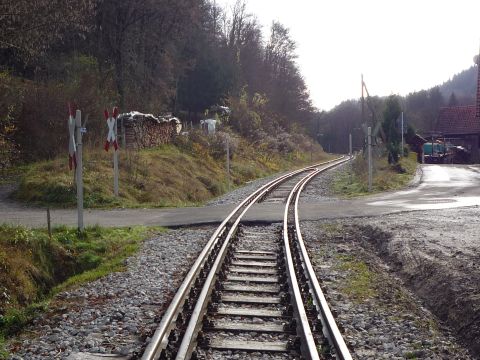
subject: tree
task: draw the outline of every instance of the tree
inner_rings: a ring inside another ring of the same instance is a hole
[[[398,130],[397,122],[401,114],[400,98],[396,95],[390,95],[386,101],[385,109],[383,114],[383,118],[382,127],[386,137],[386,145],[388,153],[388,160],[390,164],[398,163],[399,155],[401,134]]]
[[[304,125],[310,120],[309,117],[313,115],[313,109],[305,82],[301,75],[295,60],[297,56],[295,52],[296,48],[296,43],[290,37],[289,29],[277,22],[272,23],[270,38],[265,49],[264,70],[266,79],[265,82],[265,92],[270,101],[269,105],[272,111],[282,114],[284,118],[282,125],[288,128],[293,122],[300,122],[304,119]]]
[[[448,106],[458,106],[458,102],[457,98],[455,94],[455,92],[452,92],[449,99],[448,104]]]
[[[203,1],[197,0],[102,0],[98,6],[97,15],[97,28],[92,43],[97,39],[98,45],[97,53],[104,63],[113,66],[115,81],[120,100],[120,107],[139,107],[148,108],[154,104],[156,108],[169,103],[175,96],[175,85],[181,73],[188,67],[188,61],[179,56],[190,34],[198,29],[199,20],[204,16]]]
[[[316,132],[322,145],[326,149],[330,149],[331,152],[340,153],[348,153],[349,149],[349,144],[348,137],[351,132],[353,140],[353,147],[357,149],[363,147],[365,135],[361,129],[362,124],[361,111],[361,103],[357,100],[349,100],[341,103],[330,111],[324,114],[316,121],[320,122],[316,126]]]
[[[13,1],[2,1],[0,5],[0,64],[15,65],[19,68],[30,64],[44,54],[53,46],[61,42],[72,33],[79,35],[84,35],[92,29],[92,17],[94,13],[95,0],[38,0],[34,1],[26,0],[17,0]]]

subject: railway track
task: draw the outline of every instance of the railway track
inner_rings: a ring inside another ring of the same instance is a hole
[[[216,230],[188,273],[172,301],[142,357],[143,360],[168,359],[352,359],[324,297],[307,254],[299,228],[298,209],[299,196],[305,185],[316,175],[348,160],[341,158],[292,172],[267,184],[250,195],[230,213]],[[252,205],[259,202],[284,202],[285,208],[283,224],[255,225],[242,223],[242,218]]]

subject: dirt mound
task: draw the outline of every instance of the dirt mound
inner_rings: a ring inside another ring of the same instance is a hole
[[[443,235],[443,239],[435,238],[428,236],[419,236],[422,232],[422,225],[408,226],[402,225],[400,233],[395,225],[388,230],[389,226],[385,222],[379,227],[368,225],[350,225],[349,234],[354,234],[352,241],[357,241],[365,248],[370,248],[383,258],[393,271],[402,278],[409,287],[440,320],[452,330],[457,338],[471,350],[472,354],[478,357],[480,353],[480,256],[472,251],[471,247],[466,246],[464,250],[455,246],[450,246],[455,237],[451,238],[448,228],[436,228],[437,232]],[[395,224],[395,221],[389,223]]]

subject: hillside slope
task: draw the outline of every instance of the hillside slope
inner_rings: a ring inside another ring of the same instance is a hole
[[[135,207],[170,207],[199,205],[226,192],[229,188],[226,170],[226,156],[224,148],[217,145],[211,138],[200,137],[195,141],[188,141],[174,145],[166,145],[152,149],[120,153],[120,190],[118,199],[113,195],[113,175],[112,154],[101,150],[86,151],[84,155],[84,205],[88,208]],[[54,207],[73,207],[76,203],[76,191],[73,172],[69,171],[65,157],[59,157],[54,160],[35,163],[20,169],[19,184],[17,191],[13,193],[13,198],[26,203]],[[297,151],[283,154],[279,152],[268,151],[252,144],[241,138],[237,138],[231,155],[231,187],[239,186],[251,180],[311,162],[332,158],[317,145],[311,153]]]
[[[473,66],[468,69],[464,70],[457,74],[456,74],[449,80],[440,85],[440,90],[445,99],[448,100],[452,93],[455,93],[455,95],[461,104],[473,104],[475,97],[477,84],[476,83],[476,68],[477,67]]]

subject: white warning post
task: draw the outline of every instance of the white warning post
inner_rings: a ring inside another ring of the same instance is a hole
[[[78,231],[84,231],[83,210],[83,180],[82,147],[82,135],[81,112],[80,110],[76,110],[75,117],[73,115],[73,110],[71,104],[68,105],[69,111],[68,123],[69,135],[69,166],[70,170],[74,169],[76,176],[77,202],[78,224]]]
[[[118,155],[118,148],[119,148],[117,140],[117,126],[118,108],[114,106],[111,117],[109,113],[105,108],[104,114],[107,124],[108,128],[108,132],[107,139],[104,146],[104,150],[108,152],[111,144],[114,149],[113,153],[114,171],[114,193],[117,197],[119,193],[119,178]]]

